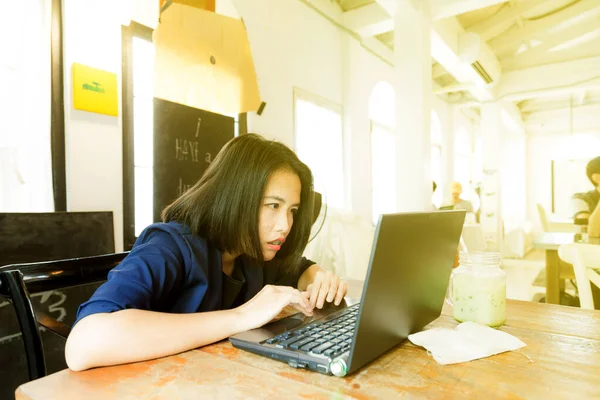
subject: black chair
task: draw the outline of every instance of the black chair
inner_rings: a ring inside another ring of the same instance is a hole
[[[70,327],[38,310],[34,310],[30,295],[36,293],[45,292],[98,282],[105,281],[110,270],[120,263],[128,253],[119,253],[52,261],[21,264],[13,264],[0,267],[0,296],[6,297],[13,305],[20,326],[25,349],[30,380],[37,379],[46,375],[46,366],[41,337],[38,329],[39,325],[43,326],[62,337],[66,338],[70,331]]]

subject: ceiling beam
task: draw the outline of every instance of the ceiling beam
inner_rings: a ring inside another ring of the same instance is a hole
[[[439,64],[435,64],[432,68],[432,77],[433,79],[437,79],[449,73],[444,69],[444,67],[443,66],[438,63]]]
[[[483,40],[487,41],[498,36],[513,26],[518,24],[519,18],[521,15],[533,11],[535,14],[535,9],[543,7],[547,8],[547,0],[533,0],[523,4],[519,2],[515,3],[511,3],[504,5],[500,11],[492,16],[473,25],[466,28],[467,31],[479,34]]]
[[[588,129],[584,130],[578,129],[571,132],[564,130],[557,130],[541,131],[531,130],[528,126],[527,134],[529,137],[534,136],[542,136],[546,137],[552,135],[556,135],[560,136],[567,135],[589,135],[587,134],[597,135],[600,129]]]
[[[586,98],[587,92],[587,90],[583,89],[578,95],[578,99],[577,101],[580,106],[584,104]]]
[[[572,114],[573,128],[574,131],[584,129],[596,129],[600,128],[600,122],[596,117],[600,111],[600,104],[592,105],[569,108],[569,107],[558,109],[544,110],[532,113],[523,113],[524,121],[525,125],[529,127],[535,127],[534,130],[564,130],[569,131],[571,127],[571,116]]]
[[[374,38],[362,38],[354,31],[346,26],[344,23],[343,13],[337,4],[327,0],[298,0],[312,9],[335,26],[357,40],[361,45],[364,48],[388,64],[393,66],[393,54],[390,48]]]
[[[399,4],[397,4],[399,0],[376,0],[377,4],[379,4],[391,17],[395,16],[398,5]],[[417,4],[413,3],[413,7]],[[414,0],[410,0],[408,1],[412,1]]]
[[[519,70],[504,72],[502,78],[496,88],[496,98],[505,100],[518,101],[543,96],[549,96],[564,93],[578,92],[583,89],[592,90],[600,90],[600,56],[540,66]]]
[[[530,58],[530,57],[522,59],[512,57],[501,59],[503,70],[508,71],[521,70],[531,68],[542,65],[548,65],[578,60],[586,58],[592,58],[598,56],[600,53],[600,37],[592,41],[587,42],[585,46],[575,46],[569,49],[565,49],[560,51],[548,52],[542,54],[536,58]]]
[[[599,7],[598,0],[581,0],[568,7],[563,10],[539,20],[523,20],[523,27],[514,26],[507,33],[489,41],[489,44],[496,54],[500,54],[515,50],[523,43],[526,43],[533,39],[543,41],[546,32],[560,23],[579,16],[596,8]]]
[[[430,8],[432,19],[435,20],[452,17],[461,14],[490,6],[507,2],[509,0],[430,0]]]
[[[344,12],[343,19],[345,26],[352,30],[362,37],[371,37],[394,30],[394,22],[389,13],[378,3],[373,3],[368,5]]]
[[[382,60],[386,61],[389,65],[393,65],[394,61],[393,50],[389,47],[374,37],[370,37],[368,38],[363,38],[360,40],[361,46],[365,48],[370,50],[378,55]]]
[[[545,37],[542,43],[538,45],[513,56],[502,60],[503,64],[509,65],[521,63],[526,64],[529,62],[534,62],[538,63],[547,53],[551,49],[559,45],[578,38],[595,30],[600,26],[600,12],[599,15],[584,23],[572,26],[566,29],[555,32]]]
[[[570,100],[567,96],[563,98],[555,101],[543,102],[533,100],[531,103],[519,107],[524,117],[528,117],[537,113],[542,112],[567,109],[570,107]],[[584,107],[594,106],[599,107],[600,105],[600,100],[595,102],[589,102],[585,104],[573,104],[573,109]]]

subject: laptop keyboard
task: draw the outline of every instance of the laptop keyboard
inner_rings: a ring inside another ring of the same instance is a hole
[[[334,319],[326,321],[316,321],[295,330],[287,331],[274,337],[267,339],[266,343],[275,345],[276,347],[301,351],[302,352],[334,357],[348,350],[353,339],[359,304],[356,304],[345,309],[343,313]]]

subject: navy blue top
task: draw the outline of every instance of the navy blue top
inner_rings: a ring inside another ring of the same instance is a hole
[[[75,323],[90,314],[110,312],[126,309],[139,309],[175,313],[187,313],[213,311],[223,309],[224,283],[225,275],[222,271],[220,251],[204,239],[193,234],[188,227],[176,222],[150,224],[140,235],[130,252],[119,265],[109,272],[107,282],[100,286],[90,299],[79,307]],[[243,276],[243,284],[233,303],[224,307],[235,307],[248,301],[267,284],[292,286],[296,287],[300,276],[313,262],[303,258],[300,270],[292,274],[287,273],[274,261],[268,263],[264,266],[244,256],[236,258],[236,267]]]

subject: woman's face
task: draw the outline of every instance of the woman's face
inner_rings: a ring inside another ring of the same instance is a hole
[[[279,170],[271,175],[267,183],[259,214],[259,237],[264,260],[269,261],[273,259],[283,244],[293,225],[294,215],[297,211],[300,205],[301,191],[301,182],[299,178],[295,173],[288,170]]]

